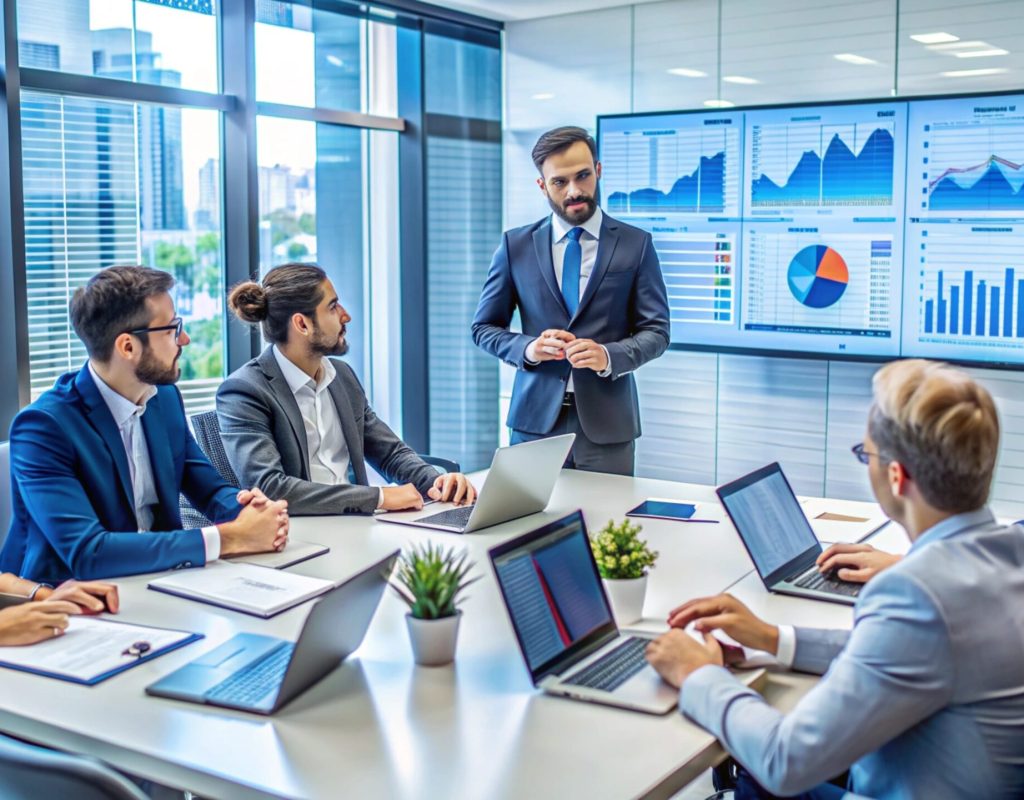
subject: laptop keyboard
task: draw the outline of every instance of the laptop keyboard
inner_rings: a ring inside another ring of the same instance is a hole
[[[832,577],[832,573],[824,574],[814,568],[795,581],[794,585],[801,588],[853,597],[857,596],[863,584],[855,583]]]
[[[611,692],[642,670],[646,664],[645,652],[649,639],[630,637],[601,658],[565,681],[565,683]]]
[[[270,651],[261,658],[236,672],[207,692],[206,697],[211,700],[241,705],[254,705],[272,691],[276,692],[280,687],[294,650],[294,643],[282,643],[282,645]]]
[[[450,509],[431,515],[417,519],[418,523],[425,523],[445,525],[463,529],[467,526],[473,509],[472,505],[468,506],[462,506]]]

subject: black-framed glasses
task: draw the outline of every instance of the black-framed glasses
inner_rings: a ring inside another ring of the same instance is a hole
[[[121,653],[125,656],[130,656],[141,659],[144,655],[150,651],[152,647],[148,641],[137,641],[132,644]]]
[[[164,331],[175,331],[175,340],[180,339],[183,331],[183,318],[179,317],[174,317],[170,324],[162,326],[139,328],[126,331],[126,333],[134,335],[145,333],[154,333]]]
[[[857,460],[864,465],[869,465],[871,456],[881,457],[881,454],[867,451],[863,442],[855,444],[851,447],[851,451]]]

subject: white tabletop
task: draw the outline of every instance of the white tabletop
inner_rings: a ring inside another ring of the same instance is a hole
[[[270,718],[145,696],[143,687],[245,630],[294,639],[310,605],[264,620],[146,590],[147,575],[119,580],[123,620],[201,632],[207,638],[89,688],[8,670],[0,671],[0,729],[51,746],[94,754],[121,769],[210,797],[466,797],[667,796],[722,754],[713,738],[675,713],[662,718],[545,696],[533,690],[490,571],[487,548],[582,506],[591,531],[650,496],[700,503],[697,516],[722,520],[718,525],[643,519],[644,535],[662,555],[650,578],[645,615],[651,625],[661,624],[670,608],[682,600],[731,588],[760,613],[805,624],[849,624],[848,608],[768,595],[750,572],[751,562],[709,487],[565,471],[546,512],[463,537],[382,523],[369,517],[312,517],[292,519],[293,538],[330,545],[331,553],[293,567],[292,571],[339,581],[398,547],[428,540],[467,547],[484,577],[467,592],[455,665],[441,668],[416,667],[412,661],[401,602],[388,591],[357,656]],[[809,679],[780,677],[765,692],[772,701],[787,708],[812,684]]]

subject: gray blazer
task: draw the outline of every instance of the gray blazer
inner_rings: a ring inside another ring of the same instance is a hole
[[[779,796],[800,793],[850,767],[851,790],[878,800],[953,800],[964,798],[1003,800],[1024,796],[1024,529],[999,525],[988,508],[946,519],[919,537],[903,560],[871,580],[857,598],[852,632],[797,629],[794,669],[826,674],[788,715],[781,714],[719,667],[703,667],[683,683],[680,710],[712,732],[761,785]]]
[[[222,383],[216,395],[217,414],[227,456],[243,487],[256,486],[273,499],[287,499],[292,515],[371,514],[378,504],[380,490],[367,484],[366,460],[389,481],[414,484],[424,495],[439,474],[410,449],[373,411],[353,370],[340,359],[331,359],[338,373],[327,389],[336,406],[350,456],[350,484],[331,486],[310,481],[308,447],[303,422],[295,399],[270,346],[260,356],[241,367]]]

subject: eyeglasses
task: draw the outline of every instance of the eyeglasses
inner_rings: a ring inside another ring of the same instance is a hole
[[[873,456],[881,458],[881,454],[872,452],[866,450],[863,442],[853,445],[851,448],[852,453],[859,462],[865,465],[869,465],[871,456]]]
[[[140,659],[148,652],[151,650],[152,646],[148,641],[137,641],[131,645],[122,652],[122,655],[127,656],[133,656]]]
[[[169,325],[153,327],[139,328],[125,331],[130,334],[135,335],[146,333],[152,333],[171,330],[175,331],[175,340],[180,339],[183,331],[183,319],[180,317],[174,317]]]

